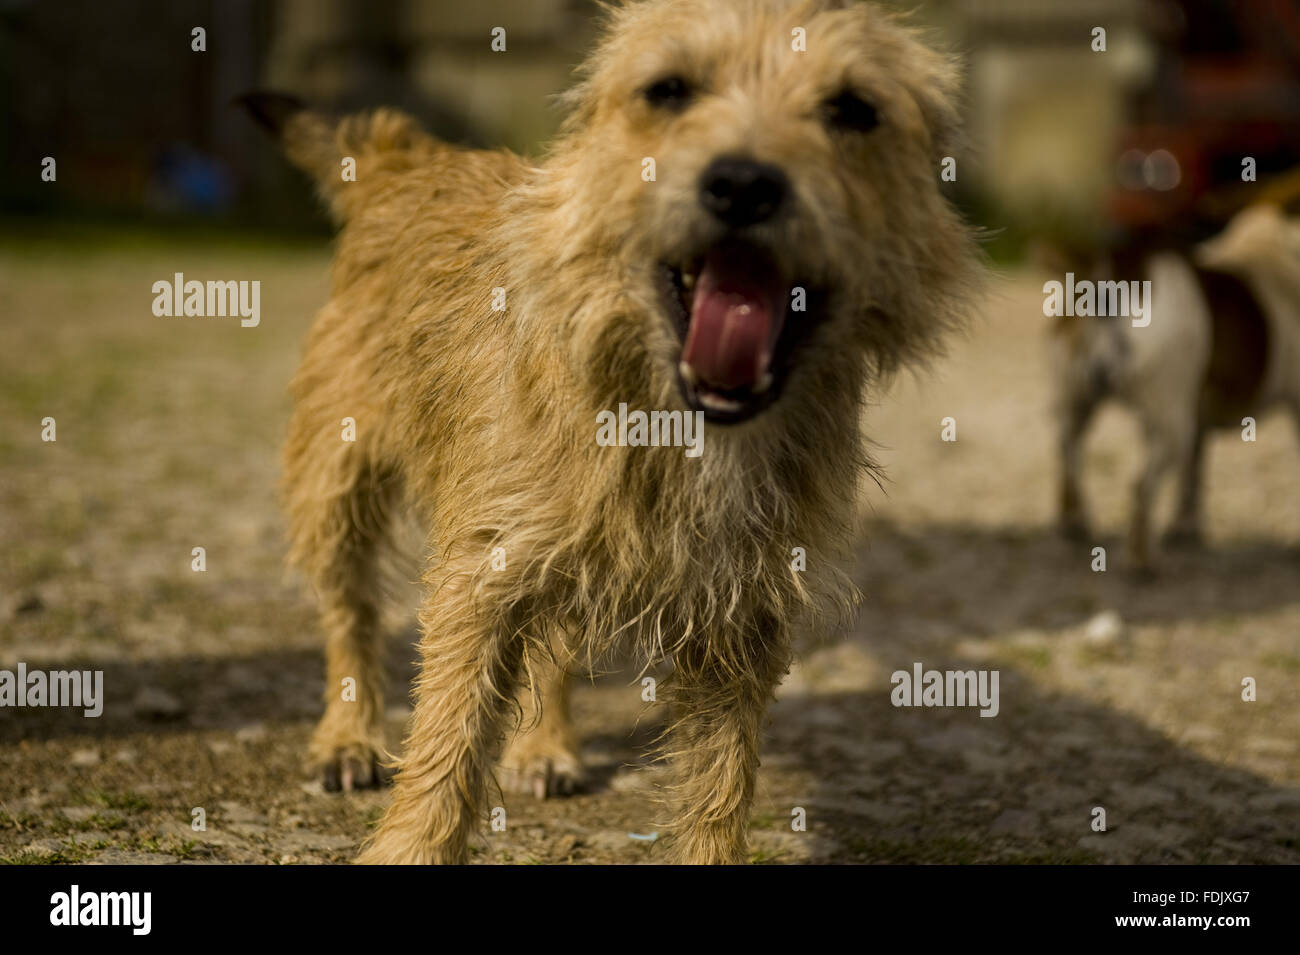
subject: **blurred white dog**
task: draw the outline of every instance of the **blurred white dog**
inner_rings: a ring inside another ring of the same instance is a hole
[[[1287,218],[1276,205],[1255,205],[1239,213],[1222,233],[1194,248],[1191,258],[1170,250],[1110,261],[1102,278],[1151,280],[1151,322],[1142,328],[1122,318],[1073,317],[1056,320],[1051,342],[1057,390],[1053,410],[1057,423],[1061,459],[1060,520],[1063,531],[1074,537],[1087,534],[1087,515],[1080,489],[1080,445],[1087,426],[1100,402],[1113,397],[1133,409],[1140,421],[1145,443],[1145,460],[1134,490],[1129,547],[1138,569],[1150,569],[1153,557],[1152,510],[1161,481],[1172,472],[1180,479],[1177,512],[1168,536],[1175,543],[1199,542],[1204,434],[1214,428],[1243,427],[1243,417],[1256,416],[1279,401],[1290,406],[1300,427],[1300,220]]]

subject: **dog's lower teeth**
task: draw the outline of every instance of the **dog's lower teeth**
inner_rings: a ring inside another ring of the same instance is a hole
[[[756,394],[762,394],[769,390],[773,383],[773,375],[769,372],[763,374],[753,387],[752,391]]]
[[[735,412],[740,410],[744,407],[741,402],[730,400],[718,395],[707,392],[702,392],[699,396],[700,403],[712,410],[726,412]]]

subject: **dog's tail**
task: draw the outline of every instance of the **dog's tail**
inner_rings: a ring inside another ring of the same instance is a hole
[[[413,168],[442,145],[422,130],[413,118],[396,110],[382,109],[337,119],[311,109],[299,98],[278,92],[259,91],[242,94],[234,100],[278,140],[288,159],[311,177],[336,222],[342,225],[363,202],[369,185],[386,174]]]

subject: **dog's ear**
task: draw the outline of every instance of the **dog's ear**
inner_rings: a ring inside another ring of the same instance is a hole
[[[309,174],[315,181],[323,197],[334,207],[333,199],[339,187],[339,158],[345,154],[338,141],[339,120],[310,110],[303,101],[292,95],[271,91],[252,91],[236,97],[231,103],[245,109],[254,121],[270,133],[293,164]]]
[[[244,108],[258,124],[274,135],[278,139],[282,134],[285,126],[291,117],[307,109],[306,103],[293,95],[272,91],[250,91],[234,98],[231,104]]]
[[[964,95],[963,84],[964,68],[958,56],[936,50],[914,37],[915,42],[921,49],[917,54],[915,62],[922,65],[911,81],[912,94],[921,111],[930,134],[935,160],[959,153],[965,145],[965,135],[962,122]]]
[[[341,223],[365,203],[372,176],[364,172],[349,179],[341,175],[342,164],[351,160],[354,170],[361,169],[392,171],[421,165],[436,145],[412,117],[387,108],[340,118],[316,112],[295,96],[276,92],[256,91],[238,96],[233,103],[246,109],[255,121],[273,134],[288,159],[312,178],[336,221]]]

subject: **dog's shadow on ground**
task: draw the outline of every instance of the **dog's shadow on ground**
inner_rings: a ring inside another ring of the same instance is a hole
[[[1002,667],[1002,711],[996,719],[982,719],[975,710],[897,709],[889,703],[887,683],[878,690],[785,698],[774,707],[765,761],[800,769],[811,785],[771,811],[778,827],[789,827],[794,806],[805,808],[813,862],[960,863],[1300,863],[1300,790],[1275,784],[1257,774],[1208,761],[1128,715],[1069,696],[1044,695],[1020,674]],[[959,660],[936,657],[926,662],[940,668],[963,665]],[[1100,820],[1107,831],[1092,830]]]
[[[805,798],[814,859],[824,861],[950,862],[1300,862],[1300,791],[1246,770],[1211,761],[1126,712],[1069,693],[1051,692],[1034,679],[1035,653],[1068,652],[1053,640],[1101,611],[1114,611],[1127,625],[1213,618],[1228,641],[1237,615],[1255,614],[1296,602],[1300,554],[1267,541],[1169,554],[1154,578],[1140,578],[1114,567],[1103,574],[1090,570],[1091,547],[1036,533],[944,527],[905,533],[884,524],[876,526],[862,555],[860,582],[867,596],[854,633],[845,644],[825,649],[826,691],[807,680],[775,706],[766,753],[770,763],[799,769],[812,784]],[[889,674],[916,663],[930,669],[999,668],[1001,709],[996,718],[981,718],[976,709],[894,707]],[[1033,634],[1032,649],[1015,662],[971,662],[971,651],[1008,633]],[[1250,738],[1220,740],[1238,754],[1285,744],[1261,718]],[[1212,715],[1185,713],[1189,733],[1215,734]],[[1106,832],[1093,831],[1098,809],[1105,811]],[[867,661],[860,675],[849,673],[854,658]],[[1236,699],[1241,687],[1225,685],[1221,692]],[[1097,541],[1119,554],[1119,541]],[[1105,687],[1104,670],[1094,680]]]
[[[1137,573],[1129,562],[1122,539],[1105,533],[1084,541],[1071,541],[1048,531],[939,525],[904,531],[885,521],[872,525],[860,554],[860,584],[866,594],[859,630],[877,640],[895,621],[938,616],[956,627],[974,634],[993,634],[1026,627],[1057,628],[1076,624],[1097,612],[1113,610],[1130,622],[1156,622],[1256,614],[1300,600],[1300,548],[1259,540],[1191,548],[1169,548],[1162,552],[1152,573]],[[1105,548],[1106,571],[1093,570],[1096,547]]]

